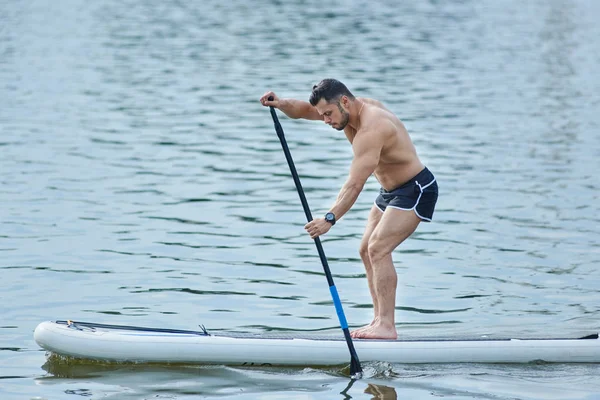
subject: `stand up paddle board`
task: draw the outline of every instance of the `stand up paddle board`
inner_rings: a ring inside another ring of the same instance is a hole
[[[294,334],[290,336],[263,334],[209,333],[204,328],[200,331],[164,329],[114,325],[69,321],[47,321],[37,325],[33,338],[44,349],[55,354],[77,358],[118,362],[209,364],[236,365],[326,366],[349,364],[348,349],[344,338]],[[447,339],[353,340],[358,355],[363,362],[376,361],[395,363],[525,363],[539,361],[562,363],[600,363],[600,342],[598,333],[579,338],[499,339],[474,338],[470,339]]]

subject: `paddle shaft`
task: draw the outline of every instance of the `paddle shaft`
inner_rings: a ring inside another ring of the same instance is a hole
[[[350,352],[351,357],[350,374],[354,377],[359,379],[362,374],[362,369],[350,335],[347,322],[337,290],[319,237],[314,239],[328,283],[340,324]],[[281,144],[294,181],[308,222],[313,220],[311,212],[304,192],[283,131],[274,107],[270,106],[270,112],[274,123],[275,129]],[[270,96],[269,101],[273,100]]]

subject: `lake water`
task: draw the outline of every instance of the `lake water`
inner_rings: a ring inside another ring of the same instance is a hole
[[[32,337],[35,326],[46,319],[70,319],[105,323],[192,329],[203,323],[211,330],[242,332],[340,332],[315,246],[303,229],[304,215],[269,113],[257,100],[268,89],[284,97],[307,99],[313,84],[328,76],[343,80],[356,95],[380,99],[405,122],[423,161],[438,177],[440,196],[433,223],[424,225],[393,254],[398,273],[397,326],[401,336],[569,336],[599,332],[600,322],[600,138],[600,24],[600,2],[593,0],[474,1],[258,1],[33,1],[0,0],[0,399],[181,399],[204,398],[267,399],[600,399],[600,365],[365,365],[365,378],[351,385],[341,368],[318,369],[144,366],[49,362]],[[321,123],[288,119],[279,114],[313,214],[322,215],[332,203],[346,177],[352,153],[343,135]],[[322,240],[351,328],[370,322],[372,309],[357,249],[367,214],[378,191],[377,181],[370,180],[350,213]]]

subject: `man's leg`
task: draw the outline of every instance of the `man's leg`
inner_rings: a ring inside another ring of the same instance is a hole
[[[368,251],[368,244],[372,233],[382,217],[383,213],[378,207],[374,205],[370,211],[364,233],[360,244],[359,253],[364,265],[367,277],[367,281],[373,304],[373,321],[369,324],[351,332],[351,336],[367,328],[373,324],[379,311],[378,304],[373,279],[373,273]]]
[[[395,324],[395,307],[397,280],[397,275],[392,260],[392,251],[415,231],[421,221],[413,210],[401,210],[388,207],[370,236],[368,244],[368,252],[371,265],[373,286],[378,307],[374,322],[368,327],[352,336],[356,338],[368,338],[397,339]]]

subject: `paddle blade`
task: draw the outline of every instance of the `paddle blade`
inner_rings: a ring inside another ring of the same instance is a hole
[[[363,372],[359,361],[357,357],[353,357],[351,358],[350,371],[350,377],[357,380],[362,378]]]

